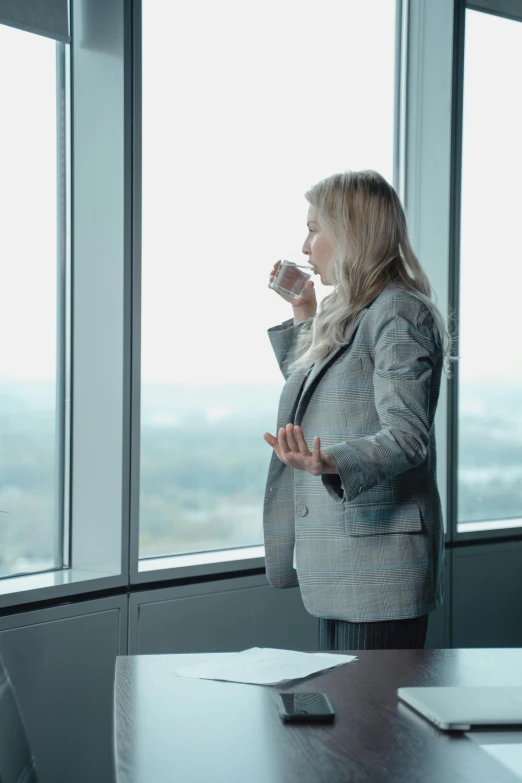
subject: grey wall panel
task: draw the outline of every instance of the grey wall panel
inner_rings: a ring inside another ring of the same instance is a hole
[[[62,606],[0,618],[0,649],[17,693],[42,783],[113,783],[112,735],[114,666],[117,654],[126,654],[127,624],[127,597],[123,596]]]
[[[454,647],[522,647],[522,541],[477,544],[455,549],[453,553],[452,640]]]
[[[269,586],[264,575],[216,581],[198,585],[166,588],[132,594],[130,598],[130,654],[142,654],[235,651],[256,646],[303,650],[317,650],[318,622],[305,611],[298,589],[276,590]]]

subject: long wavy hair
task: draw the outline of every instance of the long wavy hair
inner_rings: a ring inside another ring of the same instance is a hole
[[[318,222],[333,246],[334,252],[329,271],[329,280],[334,290],[322,300],[320,308],[308,328],[303,328],[296,342],[293,361],[287,369],[308,368],[345,342],[345,331],[347,324],[391,283],[404,288],[425,304],[431,312],[439,334],[443,357],[444,372],[451,377],[451,362],[458,358],[452,355],[453,338],[447,329],[443,315],[433,300],[433,291],[428,278],[413,250],[409,240],[405,213],[395,190],[379,173],[371,170],[341,172],[322,180],[304,194],[309,203],[317,209]]]

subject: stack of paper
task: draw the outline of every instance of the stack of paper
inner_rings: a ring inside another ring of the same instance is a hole
[[[256,647],[237,653],[215,655],[198,664],[177,668],[173,673],[179,676],[204,679],[223,680],[233,682],[270,685],[306,677],[312,674],[357,660],[356,656],[326,653],[307,653],[278,649]]]

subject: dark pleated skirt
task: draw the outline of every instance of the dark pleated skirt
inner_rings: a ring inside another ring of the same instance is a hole
[[[376,622],[353,622],[319,618],[319,650],[361,650],[384,649],[423,649],[425,644],[428,622],[428,614],[419,617],[399,620]]]

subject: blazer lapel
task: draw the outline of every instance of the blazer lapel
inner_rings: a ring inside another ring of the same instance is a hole
[[[294,423],[299,425],[302,419],[307,405],[313,391],[320,379],[328,367],[341,353],[347,349],[353,340],[357,329],[368,308],[364,308],[355,318],[354,320],[348,323],[345,333],[345,342],[336,348],[325,357],[319,361],[315,363],[305,380],[300,397],[297,398],[297,408],[295,411],[295,416]],[[292,419],[287,420],[292,422]],[[282,424],[279,426],[286,426]]]
[[[298,369],[291,373],[281,393],[279,404],[277,420],[277,430],[275,435],[276,439],[280,428],[285,427],[289,423],[293,422],[296,409],[308,371],[304,369]],[[272,455],[268,473],[267,483],[269,484],[276,481],[281,475],[286,465],[278,458],[274,449]]]
[[[291,374],[283,388],[279,402],[278,419],[277,424],[278,430],[282,427],[286,427],[287,423],[293,422],[296,410],[299,400],[302,395],[307,376],[309,370],[302,369],[298,369]]]

